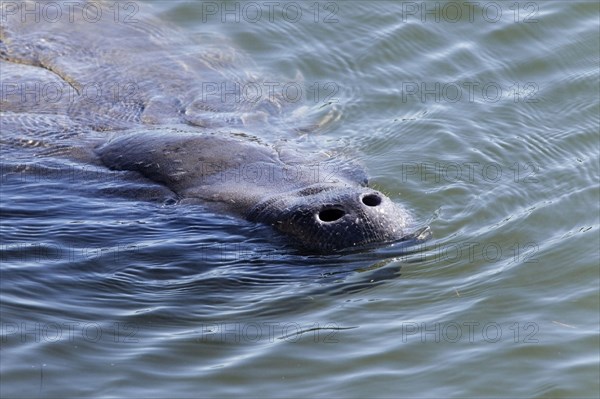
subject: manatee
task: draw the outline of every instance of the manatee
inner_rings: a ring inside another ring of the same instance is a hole
[[[215,98],[206,95],[206,83],[233,83],[234,91],[244,82],[258,82],[260,78],[241,67],[254,64],[223,42],[186,37],[175,28],[162,23],[148,10],[138,10],[135,23],[116,23],[112,17],[93,23],[82,17],[86,2],[71,3],[70,19],[50,22],[22,20],[20,10],[29,2],[18,2],[2,9],[0,33],[0,60],[2,84],[2,108],[0,115],[7,141],[23,143],[36,142],[38,147],[58,149],[52,154],[88,160],[114,170],[136,172],[171,191],[180,204],[199,204],[216,211],[234,214],[251,221],[270,225],[288,237],[293,244],[311,252],[324,253],[396,242],[407,238],[408,213],[384,194],[369,187],[365,172],[355,162],[342,159],[325,159],[316,153],[306,154],[286,146],[268,144],[259,138],[264,131],[284,133],[294,130],[286,116],[294,113],[282,98],[273,96],[250,102],[239,101],[235,96]],[[32,100],[25,91],[35,82],[70,94]],[[113,3],[93,2],[108,7]],[[92,88],[96,90],[92,99],[89,93]]]

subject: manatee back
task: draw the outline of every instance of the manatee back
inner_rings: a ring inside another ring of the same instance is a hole
[[[241,90],[245,82],[258,80],[248,71],[252,65],[249,60],[230,46],[225,39],[213,36],[209,39],[185,36],[181,31],[161,21],[149,3],[89,1],[71,2],[60,7],[69,7],[70,11],[54,21],[39,17],[42,8],[54,2],[27,1],[11,2],[1,8],[0,45],[0,58],[6,62],[40,68],[53,75],[48,82],[57,80],[63,91],[74,93],[68,108],[69,115],[79,123],[85,123],[97,130],[108,130],[129,128],[141,124],[189,123],[201,126],[215,126],[243,119],[243,114],[261,109],[278,110],[278,105],[241,101],[235,96],[223,97],[207,95],[207,85],[227,83],[229,88],[233,87]],[[89,10],[98,8],[103,11],[99,20],[90,19]],[[114,14],[116,8],[121,9],[118,18]]]
[[[135,171],[154,181],[166,186],[186,200],[219,203],[231,210],[242,214],[268,197],[310,187],[316,184],[331,183],[358,186],[366,184],[365,171],[353,163],[335,160],[323,161],[313,156],[266,145],[247,133],[232,133],[226,132],[204,133],[176,128],[164,128],[144,129],[126,134],[116,133],[109,142],[98,147],[96,151],[103,164],[112,169]]]
[[[152,180],[163,184],[182,196],[203,187],[207,191],[227,190],[227,187],[242,186],[243,182],[236,174],[249,165],[270,165],[277,168],[283,166],[276,153],[272,148],[249,140],[243,137],[237,137],[224,132],[206,133],[183,131],[164,127],[154,130],[145,129],[124,134],[117,134],[105,144],[97,148],[96,152],[104,164],[111,169],[137,171]]]

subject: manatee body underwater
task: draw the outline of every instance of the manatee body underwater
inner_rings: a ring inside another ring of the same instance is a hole
[[[79,10],[86,2],[70,5],[75,10],[59,22],[20,18],[28,2],[18,2],[2,9],[0,35],[0,66],[2,85],[0,117],[3,129],[3,145],[35,145],[48,153],[88,161],[116,171],[133,171],[169,189],[183,206],[201,205],[215,211],[237,215],[251,221],[270,225],[290,238],[292,243],[309,252],[325,253],[397,242],[407,238],[408,213],[382,193],[368,187],[365,172],[353,162],[326,161],[318,156],[263,142],[259,137],[265,129],[288,134],[294,131],[284,121],[293,110],[283,97],[269,96],[256,101],[244,101],[235,96],[208,96],[206,89],[222,82],[241,89],[246,82],[260,83],[260,79],[239,66],[252,64],[226,43],[214,39],[190,38],[161,22],[150,12],[138,10],[135,23],[124,23],[109,16],[91,24]],[[37,84],[50,92],[38,98],[28,93]]]

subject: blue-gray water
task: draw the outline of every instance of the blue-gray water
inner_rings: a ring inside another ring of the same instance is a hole
[[[470,6],[461,2],[323,1],[303,3],[283,2],[271,10],[268,2],[168,2],[151,2],[159,18],[192,36],[224,36],[253,60],[257,71],[281,84],[301,82],[303,120],[331,119],[321,128],[305,133],[262,131],[264,140],[285,140],[314,152],[342,152],[366,166],[373,185],[410,210],[416,225],[430,225],[434,238],[420,245],[402,250],[393,247],[337,256],[309,256],[299,252],[269,228],[199,208],[113,195],[116,190],[145,190],[144,184],[113,172],[51,157],[33,158],[8,147],[2,151],[0,317],[0,393],[2,397],[476,397],[599,397],[599,248],[600,14],[598,2],[480,2]]]

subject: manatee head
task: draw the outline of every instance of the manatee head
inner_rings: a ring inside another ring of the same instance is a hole
[[[308,187],[284,193],[273,195],[252,208],[247,216],[249,220],[270,224],[293,239],[296,243],[310,251],[321,253],[328,253],[342,250],[387,243],[399,240],[404,236],[404,230],[408,222],[408,216],[404,210],[380,192],[366,187],[353,187],[331,184],[316,184]]]

